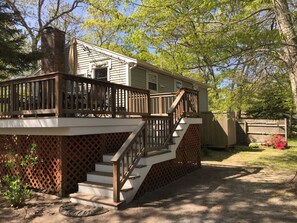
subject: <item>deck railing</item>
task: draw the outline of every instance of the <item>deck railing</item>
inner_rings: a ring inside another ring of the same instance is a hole
[[[161,93],[151,94],[150,97],[150,102],[151,114],[154,115],[167,115],[167,113],[169,109],[176,97],[176,92],[171,92],[167,93]]]
[[[0,117],[3,118],[21,117],[25,116],[52,115],[59,117],[71,116],[85,116],[89,115],[96,116],[113,117],[131,115],[149,115],[149,102],[150,94],[148,90],[140,89],[122,85],[72,75],[56,73],[39,76],[12,80],[0,82]]]
[[[199,99],[198,92],[190,89],[181,89],[171,106],[169,107],[167,116],[151,116],[145,117],[138,127],[129,137],[112,159],[113,165],[113,180],[114,202],[120,202],[120,191],[143,155],[164,148],[168,148],[168,144],[172,141],[172,136],[182,118],[186,116],[198,116],[198,103]],[[158,108],[162,109],[162,106]]]

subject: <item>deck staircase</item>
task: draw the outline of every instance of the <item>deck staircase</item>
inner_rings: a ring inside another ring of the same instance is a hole
[[[132,201],[145,178],[153,165],[162,162],[176,158],[176,151],[182,139],[190,124],[196,124],[196,118],[192,118],[197,115],[198,105],[193,109],[195,102],[188,91],[184,90],[176,98],[173,104],[169,110],[167,116],[154,116],[146,117],[141,121],[136,129],[131,134],[116,154],[107,154],[103,155],[103,162],[95,163],[95,171],[87,173],[87,181],[78,184],[78,193],[70,194],[71,202],[94,206],[102,206],[111,209],[119,209],[125,203]]]

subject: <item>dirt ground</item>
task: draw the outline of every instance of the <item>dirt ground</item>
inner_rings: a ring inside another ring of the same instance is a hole
[[[86,217],[67,217],[59,213],[59,207],[64,203],[70,201],[66,198],[61,199],[53,195],[36,194],[35,198],[27,203],[25,207],[18,209],[8,208],[0,201],[0,222],[43,222],[49,223],[52,222],[127,222],[135,223],[142,222],[189,222],[193,223],[206,222],[210,223],[221,222],[234,222],[238,223],[253,222],[261,223],[264,222],[297,222],[297,201],[296,193],[297,189],[288,183],[293,177],[293,174],[288,174],[285,172],[274,172],[268,169],[253,167],[224,166],[207,162],[203,162],[202,168],[157,191],[147,194],[139,200],[135,200],[123,210],[117,211],[109,211],[104,214]]]

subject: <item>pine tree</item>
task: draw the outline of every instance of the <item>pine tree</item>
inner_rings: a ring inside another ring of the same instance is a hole
[[[32,68],[32,62],[38,60],[41,56],[41,52],[30,52],[32,53],[25,52],[24,47],[25,41],[25,37],[20,29],[17,29],[17,24],[15,18],[15,14],[11,13],[9,7],[1,1],[0,4],[0,79],[5,79],[11,76],[20,74],[23,72]]]

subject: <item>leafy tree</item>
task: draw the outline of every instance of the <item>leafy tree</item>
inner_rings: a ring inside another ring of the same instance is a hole
[[[289,79],[285,76],[281,76],[274,78],[268,77],[258,83],[258,88],[253,95],[248,101],[249,105],[246,111],[247,116],[254,118],[273,119],[281,119],[290,117],[294,108],[294,102],[292,97],[290,84]]]
[[[278,24],[279,28],[279,32],[282,38],[282,53],[280,57],[287,67],[287,71],[289,75],[290,82],[295,105],[297,108],[297,42],[296,27],[293,25],[297,23],[293,21],[293,15],[294,7],[296,10],[296,6],[294,1],[280,0],[272,0],[273,12],[274,10],[276,20]],[[292,4],[290,9],[288,2]]]
[[[120,43],[123,47],[135,53],[138,58],[151,62],[163,68],[176,73],[196,78],[210,84],[211,104],[213,110],[234,110],[241,111],[247,108],[248,95],[256,90],[255,86],[269,75],[288,75],[296,106],[297,104],[297,67],[296,63],[297,47],[294,14],[296,7],[295,1],[285,0],[222,1],[203,0],[186,0],[182,1],[168,0],[159,1],[155,0],[129,1],[105,0],[97,4],[95,13],[91,13],[91,18],[97,18],[101,21],[93,19],[90,27],[97,29],[102,27],[110,33],[109,38],[105,38],[105,42]],[[107,36],[102,33],[100,39]]]
[[[0,3],[0,79],[4,79],[12,75],[18,75],[26,70],[31,69],[33,62],[40,58],[41,54],[37,52],[27,53],[23,48],[25,41],[25,37],[20,30],[16,28],[17,23],[15,16],[11,11],[7,5]]]

